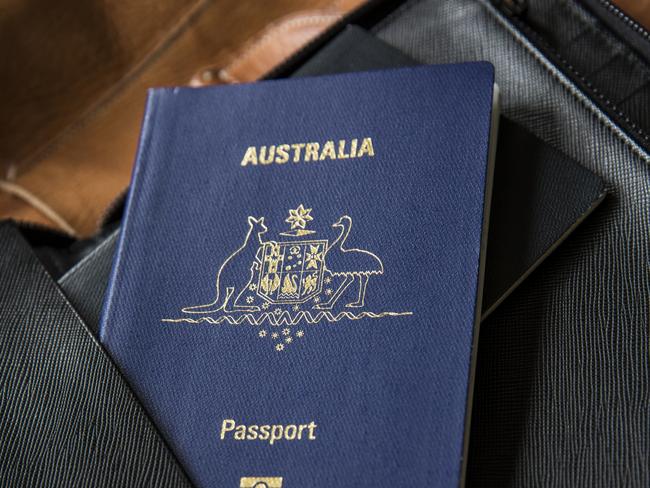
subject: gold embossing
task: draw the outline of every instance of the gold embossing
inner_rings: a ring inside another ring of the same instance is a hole
[[[357,156],[357,149],[358,141],[356,138],[351,141],[350,157],[352,158],[356,158]]]
[[[314,142],[312,143],[307,143],[305,147],[305,154],[304,161],[315,161],[319,159],[319,155],[318,152],[320,147],[320,143]]]
[[[327,140],[322,145],[318,142],[299,143],[274,145],[252,146],[247,148],[241,161],[240,166],[267,166],[273,163],[282,165],[291,160],[295,163],[317,161],[370,157],[374,157],[375,153],[372,138],[366,137],[361,140],[361,146],[357,138],[349,140],[341,139],[337,141]]]
[[[374,149],[372,143],[372,139],[368,137],[369,138],[364,138],[361,144],[361,146],[358,153],[357,152],[357,157],[361,157],[366,154],[370,156],[374,156]]]
[[[319,158],[320,160],[324,160],[325,158],[336,159],[336,154],[335,150],[334,143],[333,141],[329,140],[324,145]]]
[[[233,419],[223,419],[220,430],[220,441],[234,440],[239,441],[249,441],[256,440],[268,442],[271,446],[278,442],[284,441],[305,440],[314,441],[317,437],[316,430],[318,426],[314,421],[303,424],[253,424],[249,425],[243,424],[239,424]]]
[[[240,488],[282,488],[283,478],[281,477],[242,477],[240,480]]]
[[[303,341],[304,329],[296,330],[300,324],[336,323],[343,320],[378,319],[388,317],[405,317],[414,314],[409,311],[377,311],[365,310],[368,290],[379,276],[384,275],[384,264],[377,254],[365,249],[347,246],[347,242],[352,230],[353,219],[348,215],[342,216],[330,226],[338,230],[338,236],[330,243],[329,239],[300,239],[317,231],[306,228],[314,220],[312,209],[301,204],[290,210],[286,221],[291,229],[278,234],[290,238],[283,241],[263,239],[268,230],[263,218],[248,217],[248,229],[242,245],[226,259],[217,271],[216,284],[216,298],[207,304],[184,307],[181,311],[188,314],[219,314],[215,317],[162,319],[163,322],[196,324],[204,322],[216,325],[235,325],[246,324],[256,327],[255,336],[271,342],[274,350],[281,352]],[[372,145],[367,142],[364,151],[372,152]],[[347,309],[364,309],[357,312],[341,310],[341,306]],[[245,434],[239,431],[234,433],[239,438]]]
[[[287,162],[289,159],[289,150],[290,146],[287,144],[282,144],[276,147],[276,154],[275,163],[279,164],[283,164]]]
[[[313,220],[310,214],[312,210],[311,208],[305,209],[301,203],[296,209],[289,209],[289,217],[284,221],[290,224],[292,230],[300,228],[301,229],[305,229],[307,222]]]
[[[291,147],[294,151],[293,163],[294,162],[299,162],[301,159],[301,149],[305,147],[305,143],[299,143],[297,144],[292,144]]]
[[[280,297],[289,298],[294,298],[298,296],[296,292],[298,288],[296,281],[298,276],[294,274],[287,274],[284,278],[283,287],[282,285]]]
[[[263,165],[267,165],[272,164],[275,153],[275,146],[269,146],[267,149],[267,146],[262,146],[259,151],[258,160]]]
[[[249,146],[246,151],[244,156],[241,162],[241,166],[245,166],[248,164],[257,165],[258,161],[257,158],[257,154],[256,147],[252,146]]]
[[[347,159],[351,156],[350,155],[345,153],[346,140],[339,140],[338,143],[338,153],[337,155],[338,159]]]

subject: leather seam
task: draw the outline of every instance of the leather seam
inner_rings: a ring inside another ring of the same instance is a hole
[[[631,140],[629,138],[624,129],[620,128],[614,121],[610,122],[622,133],[620,134],[609,125],[603,122],[602,117],[612,119],[607,113],[595,107],[590,106],[586,101],[588,97],[580,88],[562,73],[561,69],[555,67],[565,79],[560,78],[557,73],[553,73],[545,64],[541,59],[545,56],[540,52],[535,52],[529,47],[519,38],[511,32],[508,26],[524,35],[518,25],[516,26],[510,23],[494,10],[490,5],[486,5],[485,0],[474,0],[481,4],[487,11],[502,27],[529,55],[534,61],[562,86],[565,92],[573,99],[579,102],[583,108],[593,115],[601,126],[606,129],[616,138],[623,143],[635,154],[647,164],[650,165],[650,156],[646,153],[644,148]],[[572,93],[571,87],[584,97],[579,97]],[[551,60],[544,58],[552,66],[556,66]]]
[[[518,21],[516,28],[534,40],[555,56],[564,68],[570,73],[581,81],[588,88],[592,91],[594,97],[601,101],[607,107],[611,110],[619,117],[630,126],[631,131],[646,141],[650,141],[650,136],[643,131],[638,125],[615,104],[611,101],[583,75],[563,56],[555,49],[546,42],[539,34],[529,27]]]
[[[573,86],[575,90],[587,98],[586,94],[568,78],[564,80],[554,73],[539,58],[543,57],[552,66],[556,65],[540,52],[534,52],[517,36],[507,27],[520,32],[522,36],[525,26],[515,25],[504,18],[493,6],[489,4],[489,0],[474,0],[480,5],[496,20],[497,24],[513,38],[535,62],[539,66],[550,76],[558,82],[569,96],[580,103],[582,107],[594,116],[600,125],[609,131],[613,136],[624,144],[648,165],[650,165],[650,157],[642,146],[627,139],[627,133],[613,121],[611,123],[620,130],[623,136],[602,120],[595,108],[588,105],[584,99],[575,95],[568,86]],[[406,12],[423,0],[414,0],[405,4],[373,28],[373,32],[377,33],[400,18]],[[609,115],[603,111],[599,110],[606,119],[612,119]],[[540,37],[531,30],[535,37]],[[560,73],[564,75],[560,69],[556,67]]]
[[[628,47],[626,41],[621,41],[613,34],[609,28],[600,27],[598,23],[589,23],[583,16],[595,17],[592,13],[587,11],[579,5],[564,2],[563,5],[571,16],[584,28],[604,42],[610,50],[609,54],[613,57],[617,55],[623,56],[628,64],[642,71],[644,82],[650,81],[650,70],[647,65],[643,60],[638,58],[637,54],[629,50],[621,51],[620,44],[624,44],[626,48]],[[602,22],[596,18],[597,22]]]
[[[598,0],[601,6],[606,9],[609,13],[613,15],[629,29],[637,35],[640,35],[646,42],[650,43],[650,32],[620,9],[608,0]]]

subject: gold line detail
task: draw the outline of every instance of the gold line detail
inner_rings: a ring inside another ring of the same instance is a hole
[[[197,324],[204,322],[215,325],[225,324],[232,325],[238,325],[245,323],[257,326],[261,325],[268,320],[269,324],[274,326],[285,325],[295,325],[304,320],[310,324],[317,324],[324,319],[329,322],[337,322],[343,319],[356,320],[367,318],[379,319],[377,318],[408,316],[413,315],[413,312],[380,312],[378,313],[366,311],[355,314],[348,311],[344,311],[334,314],[330,311],[321,311],[315,314],[308,311],[301,311],[292,317],[289,312],[284,311],[280,314],[269,312],[257,316],[247,313],[238,316],[228,315],[223,315],[217,318],[209,317],[194,318],[162,319],[162,322]]]

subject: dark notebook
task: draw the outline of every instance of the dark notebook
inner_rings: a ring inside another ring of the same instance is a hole
[[[464,472],[488,219],[496,125],[493,68],[488,62],[431,66],[201,89],[182,88],[153,90],[149,96],[137,159],[99,335],[193,481],[200,486],[375,487],[460,485]]]
[[[494,185],[487,253],[485,284],[483,300],[483,318],[493,311],[605,198],[605,185],[603,180],[507,118],[502,115],[499,130]],[[419,65],[413,59],[359,27],[350,25],[295,72],[292,76],[309,76]]]

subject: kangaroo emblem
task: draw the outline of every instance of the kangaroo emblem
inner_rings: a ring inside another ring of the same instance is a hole
[[[239,298],[248,288],[260,264],[260,260],[257,256],[260,246],[264,245],[261,236],[269,230],[264,223],[264,217],[257,219],[249,215],[248,220],[249,228],[242,246],[230,255],[223,263],[218,271],[216,279],[216,298],[208,304],[186,307],[181,310],[186,313],[212,313],[220,311],[227,312],[256,312],[260,310],[258,306],[244,305],[238,303]],[[247,281],[242,280],[242,269],[249,269],[250,273]]]

